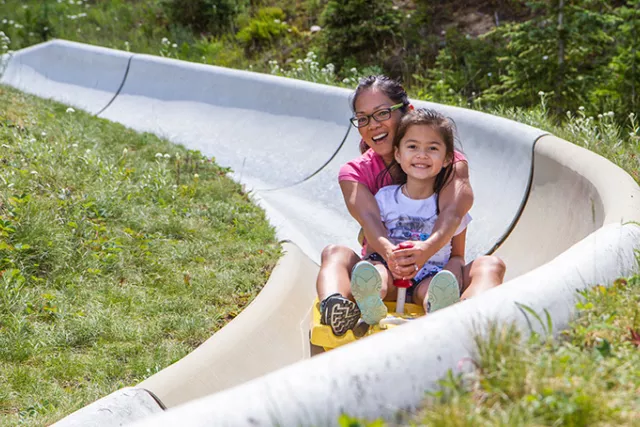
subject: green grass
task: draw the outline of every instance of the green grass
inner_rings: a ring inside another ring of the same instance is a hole
[[[237,314],[255,296],[265,282],[281,252],[272,228],[266,221],[264,213],[251,202],[240,186],[226,177],[227,170],[197,152],[190,151],[149,134],[139,134],[120,125],[0,86],[0,377],[0,425],[45,425],[121,387],[134,385],[189,353]]]

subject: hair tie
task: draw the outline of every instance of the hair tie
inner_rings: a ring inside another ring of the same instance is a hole
[[[411,112],[412,111],[414,110],[414,106],[411,104],[409,104],[408,108]]]

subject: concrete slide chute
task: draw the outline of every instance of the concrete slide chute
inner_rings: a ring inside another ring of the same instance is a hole
[[[97,114],[111,102],[124,81],[130,59],[132,54],[105,48],[61,40],[56,40],[27,48],[14,53],[0,81],[28,93],[44,98],[49,98]]]
[[[216,158],[217,163],[233,168],[233,177],[247,186],[277,228],[285,254],[259,296],[235,319],[188,356],[131,389],[123,389],[69,416],[58,425],[120,425],[101,413],[128,413],[127,423],[141,419],[140,425],[176,425],[300,424],[311,425],[334,424],[340,412],[369,417],[391,417],[396,410],[417,405],[427,389],[433,389],[444,372],[472,353],[474,328],[489,319],[527,323],[516,303],[525,304],[538,312],[549,311],[557,328],[564,328],[572,315],[576,289],[608,282],[638,270],[635,256],[640,240],[640,194],[637,184],[624,172],[600,156],[534,128],[480,112],[417,101],[413,105],[437,108],[455,120],[476,197],[468,234],[467,260],[494,250],[508,263],[507,282],[500,288],[385,333],[310,359],[312,350],[307,337],[320,251],[329,243],[345,244],[357,250],[357,225],[345,209],[336,179],[341,164],[358,156],[358,133],[353,129],[347,136],[350,90],[253,73],[136,54],[131,59],[121,52],[56,41],[17,52],[3,82],[38,95],[77,105],[82,101],[68,99],[69,90],[60,91],[62,78],[43,78],[42,66],[51,60],[66,78],[63,84],[85,90],[95,112],[105,109],[98,115],[141,131],[152,132]],[[118,82],[117,96],[97,102],[97,90],[89,90],[91,77],[77,71],[77,66],[93,56],[112,55],[100,75],[100,82]],[[149,416],[147,401],[122,398],[144,390],[169,411]],[[123,70],[112,64],[127,61],[126,79],[122,83]]]

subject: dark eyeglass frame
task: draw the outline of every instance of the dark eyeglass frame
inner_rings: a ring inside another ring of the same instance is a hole
[[[404,106],[404,103],[399,103],[388,108],[384,108],[376,111],[369,115],[354,117],[350,118],[350,121],[353,126],[357,128],[361,128],[366,126],[370,123],[370,119],[373,118],[377,122],[382,122],[390,119],[391,115],[391,112],[396,110]],[[358,124],[361,119],[366,119],[366,122],[362,124]],[[386,117],[380,117],[380,113],[389,115]]]

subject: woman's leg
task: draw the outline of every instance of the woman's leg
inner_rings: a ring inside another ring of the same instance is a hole
[[[352,250],[348,247],[336,245],[329,245],[323,249],[321,256],[321,265],[316,284],[318,299],[322,301],[329,296],[333,294],[338,293],[347,298],[353,299],[350,290],[350,278],[351,272],[355,264],[360,261],[360,257]]]
[[[465,266],[462,273],[463,284],[462,291],[461,300],[473,297],[485,291],[498,286],[503,283],[506,267],[504,262],[498,256],[481,256]]]

